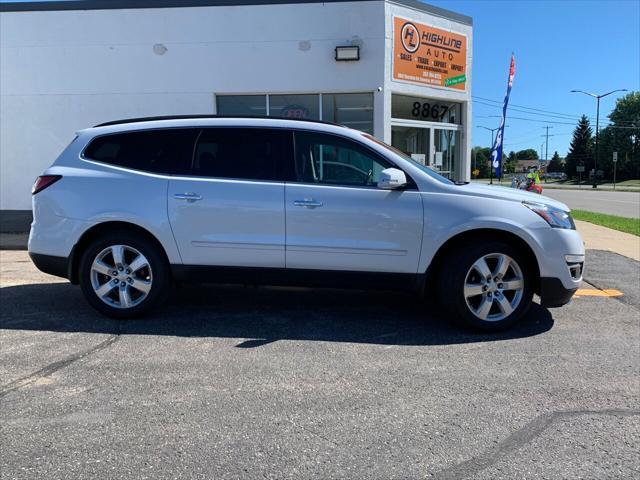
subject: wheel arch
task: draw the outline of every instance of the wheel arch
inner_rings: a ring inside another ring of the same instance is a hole
[[[481,228],[466,231],[459,233],[448,239],[438,248],[429,265],[426,272],[426,286],[434,286],[440,271],[445,264],[447,257],[453,252],[469,242],[504,241],[514,246],[523,253],[527,265],[531,267],[534,275],[534,291],[539,294],[540,270],[540,266],[534,251],[527,241],[520,236],[510,231],[493,228]]]
[[[73,284],[79,284],[79,270],[81,257],[86,248],[97,238],[103,233],[117,231],[132,233],[140,236],[148,240],[156,246],[168,265],[169,262],[167,253],[161,242],[148,230],[136,224],[124,221],[105,221],[97,224],[91,227],[84,232],[74,246],[71,252],[68,264],[68,279]]]

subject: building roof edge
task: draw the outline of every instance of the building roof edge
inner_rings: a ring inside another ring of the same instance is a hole
[[[424,3],[418,0],[51,0],[49,1],[13,1],[0,3],[0,12],[58,11],[69,10],[133,9],[160,8],[174,8],[218,6],[241,6],[322,3],[352,3],[366,1],[383,1],[400,5],[453,20],[468,25],[472,25],[472,18],[468,16]]]

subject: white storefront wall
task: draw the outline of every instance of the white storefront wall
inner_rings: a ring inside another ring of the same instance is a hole
[[[398,93],[463,102],[462,167],[467,172],[470,147],[468,121],[470,114],[470,91],[460,92],[391,81],[392,16],[396,15],[466,34],[468,39],[467,90],[471,79],[471,27],[408,7],[382,1],[310,3],[170,8],[4,12],[0,14],[0,210],[30,210],[30,188],[36,176],[51,163],[72,138],[75,131],[109,120],[146,116],[215,113],[215,96],[224,94],[291,93],[371,93],[373,97],[375,135],[388,142],[391,136],[391,94]],[[335,46],[350,44],[360,45],[361,60],[353,62],[337,62],[334,58]]]

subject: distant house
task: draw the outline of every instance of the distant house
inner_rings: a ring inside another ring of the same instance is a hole
[[[545,165],[547,162],[541,162],[538,160],[533,159],[527,160],[520,159],[516,161],[515,173],[521,173],[528,172],[531,167],[535,167],[538,168]]]

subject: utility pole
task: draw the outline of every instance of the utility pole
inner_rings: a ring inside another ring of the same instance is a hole
[[[549,135],[549,128],[553,128],[553,126],[548,126],[542,127],[546,129],[546,135],[542,135],[546,137],[546,146],[544,162],[545,162],[545,183],[547,183],[548,171],[548,152],[549,136],[555,136],[553,135]]]
[[[542,159],[543,153],[543,149],[545,144],[543,143],[541,144],[540,153],[540,159]]]
[[[596,128],[595,143],[595,153],[594,160],[593,179],[593,183],[592,188],[597,188],[597,166],[599,158],[599,111],[600,99],[609,95],[616,92],[626,92],[628,89],[617,89],[601,95],[594,94],[580,90],[571,90],[571,93],[582,93],[597,99],[597,104]]]

